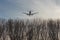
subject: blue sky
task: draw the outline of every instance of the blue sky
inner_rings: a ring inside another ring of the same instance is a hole
[[[60,0],[0,0],[0,18],[28,18],[28,16],[21,13],[26,12],[28,11],[26,10],[35,10],[33,11],[38,12],[40,13],[33,16],[31,16],[31,18],[35,17],[44,18],[60,18]]]

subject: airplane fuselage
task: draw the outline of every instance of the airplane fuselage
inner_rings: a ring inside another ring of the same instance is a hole
[[[31,11],[29,11],[29,15],[31,15]]]

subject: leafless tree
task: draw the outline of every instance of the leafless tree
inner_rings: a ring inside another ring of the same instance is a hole
[[[58,40],[57,36],[58,34],[57,33],[57,29],[56,22],[52,20],[49,20],[48,24],[49,32],[49,36],[51,40]]]
[[[11,39],[12,40],[14,39],[13,32],[13,28],[14,28],[13,24],[13,20],[11,19],[9,19],[7,23],[7,25],[8,33]]]

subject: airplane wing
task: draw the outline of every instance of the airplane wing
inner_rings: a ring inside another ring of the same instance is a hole
[[[28,15],[30,14],[27,13],[22,13]]]
[[[34,12],[36,13],[32,13],[31,15],[37,14],[39,12]]]

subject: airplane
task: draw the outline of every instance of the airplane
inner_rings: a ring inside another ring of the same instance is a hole
[[[29,13],[23,13],[29,16],[36,14],[38,12],[32,13],[32,11],[29,11]]]

